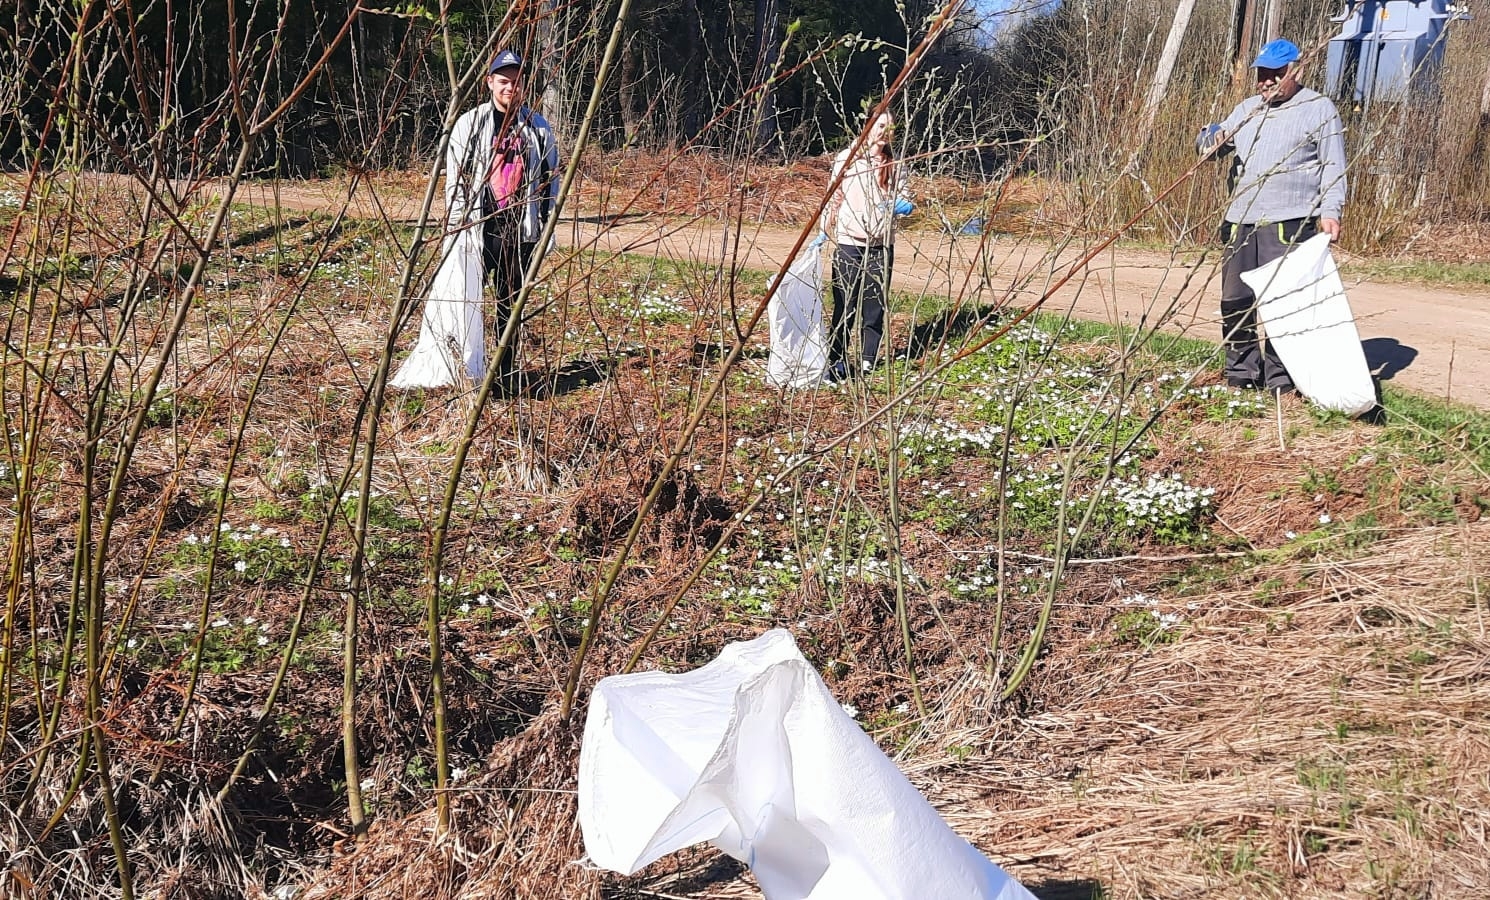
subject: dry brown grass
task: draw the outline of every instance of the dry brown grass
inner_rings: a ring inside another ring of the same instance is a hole
[[[942,671],[940,677],[961,680],[912,740],[902,765],[955,828],[1044,897],[1144,898],[1461,896],[1490,881],[1490,716],[1490,636],[1486,632],[1482,579],[1490,563],[1490,526],[1479,524],[1426,530],[1384,545],[1359,560],[1281,560],[1248,578],[1196,596],[1179,640],[1146,648],[1125,647],[1072,628],[1058,641],[1033,709],[1027,716],[990,707],[985,682],[974,672]],[[461,795],[461,835],[446,844],[433,843],[428,813],[380,827],[358,852],[335,862],[309,897],[573,897],[606,896],[717,898],[757,896],[749,876],[711,852],[692,851],[661,862],[635,879],[601,878],[573,863],[583,855],[573,823],[574,733],[544,720],[519,745],[505,749]]]
[[[643,664],[684,669],[771,625],[797,626],[811,659],[846,664],[830,681],[961,831],[1048,896],[1210,896],[1337,896],[1448,893],[1458,878],[1482,878],[1485,761],[1483,596],[1472,601],[1485,561],[1478,500],[1464,505],[1462,530],[1425,530],[1387,485],[1360,482],[1353,464],[1378,438],[1368,425],[1319,427],[1298,407],[1288,410],[1289,449],[1278,449],[1270,419],[1160,428],[1149,467],[1215,484],[1225,523],[1278,558],[1246,572],[1231,553],[1197,554],[1138,542],[1127,560],[1085,565],[1062,588],[1049,652],[1015,703],[999,703],[985,675],[991,604],[948,595],[956,553],[992,541],[986,502],[976,527],[945,532],[923,520],[904,523],[902,543],[920,578],[909,610],[929,719],[908,721],[906,672],[887,584],[864,577],[832,590],[806,577],[756,609],[695,591]],[[673,321],[619,323],[620,280],[638,275],[557,270],[550,283],[574,302],[535,319],[524,341],[540,374],[601,351],[561,333],[589,315],[646,352],[614,355],[602,380],[549,397],[494,403],[482,412],[445,566],[466,596],[492,594],[491,607],[445,621],[459,767],[455,834],[436,840],[428,765],[428,660],[418,608],[428,521],[472,401],[452,390],[396,396],[384,417],[383,454],[372,487],[399,517],[373,528],[381,554],[367,613],[358,716],[376,810],[368,838],[346,843],[336,722],[340,687],[337,571],[321,571],[300,656],[260,758],[224,810],[199,810],[201,792],[221,782],[265,696],[275,656],[251,649],[204,675],[181,744],[170,742],[185,680],[177,635],[201,596],[184,539],[209,533],[212,497],[264,343],[296,281],[292,262],[250,266],[233,292],[209,293],[194,315],[170,382],[183,404],[180,424],[157,423],[143,439],[118,525],[110,578],[142,591],[136,629],[151,655],[122,656],[121,692],[110,701],[120,780],[151,805],[131,825],[143,846],[135,851],[144,883],[185,896],[221,896],[306,883],[308,897],[749,897],[750,878],[703,849],[681,854],[633,880],[586,871],[573,814],[578,726],[558,723],[553,711],[598,564],[614,551],[711,363],[692,351],[700,337],[714,338],[708,277],[668,272],[688,311]],[[380,346],[392,260],[372,257],[359,287],[316,281],[270,367],[236,472],[229,525],[270,522],[305,555],[324,515],[344,513],[324,488],[346,469],[356,407]],[[844,391],[781,396],[748,370],[731,387],[728,415],[710,418],[624,575],[586,677],[618,671],[634,641],[746,495],[747,477],[768,473],[779,434],[808,427],[839,435],[863,414]],[[69,813],[80,838],[59,833],[21,861],[51,885],[106,883],[109,861],[92,792]],[[234,582],[229,575],[216,589],[212,616],[258,617],[279,647],[301,591],[294,579]],[[1343,544],[1285,545],[1284,530],[1328,512],[1341,519],[1373,511],[1396,538],[1355,559]],[[62,420],[51,435],[58,495],[33,521],[49,547],[67,547],[76,503],[78,438]],[[1134,647],[1116,623],[1123,593],[1142,588],[1189,621],[1176,642]],[[821,482],[880,510],[886,486],[861,459],[825,461]],[[23,845],[59,801],[71,768],[65,756],[51,762],[32,810],[6,825],[5,839]],[[825,177],[825,166],[781,177],[776,206],[735,206],[733,215],[793,216]],[[783,504],[756,547],[810,551]],[[63,554],[40,554],[35,584],[52,604],[67,593]],[[1400,486],[1445,475],[1404,454],[1361,470],[1390,473]],[[234,246],[257,259],[316,230],[298,226]],[[1014,653],[1034,620],[1034,603],[1011,610],[1000,654]],[[939,478],[987,482],[991,460],[961,458]],[[1321,500],[1301,485],[1309,466],[1335,473],[1340,485]],[[758,177],[761,170],[715,171],[700,163],[700,180]],[[338,527],[329,553],[345,561],[350,542]],[[156,765],[167,775],[152,791],[141,786]],[[153,558],[145,545],[164,521]]]
[[[600,874],[577,864],[579,839],[572,775],[578,761],[578,729],[549,714],[531,723],[521,736],[505,743],[488,762],[484,771],[457,787],[456,828],[443,838],[437,835],[433,809],[379,825],[350,852],[340,853],[301,895],[305,900],[462,897],[470,900],[598,896]]]
[[[967,769],[932,765],[948,819],[1031,882],[1048,876],[1100,880],[1108,897],[1202,897],[1465,896],[1471,886],[1490,884],[1490,783],[1490,685],[1485,680],[1489,647],[1478,580],[1490,559],[1490,527],[1475,525],[1425,531],[1379,547],[1361,560],[1282,562],[1256,574],[1283,584],[1272,594],[1251,583],[1197,598],[1192,623],[1175,644],[1111,656],[1100,671],[1070,663],[1071,678],[1054,674],[1046,685],[1047,711],[1024,722],[953,739],[979,746],[988,755]]]
[[[1480,524],[1427,530],[1381,546],[1361,559],[1281,561],[1255,574],[1281,586],[1261,591],[1253,580],[1197,596],[1180,640],[1146,649],[1101,647],[1094,635],[1066,634],[1041,685],[1043,709],[1023,717],[991,712],[975,727],[923,729],[903,766],[957,830],[1045,897],[1118,898],[1287,897],[1459,897],[1490,883],[1490,688],[1483,577],[1490,563],[1490,527]],[[719,898],[751,895],[746,881],[687,890],[703,862],[680,873],[661,874],[642,883],[660,896]],[[944,701],[964,707],[955,719],[978,718],[988,701],[976,675]]]

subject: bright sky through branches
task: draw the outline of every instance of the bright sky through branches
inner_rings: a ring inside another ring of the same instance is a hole
[[[970,7],[979,20],[978,30],[983,36],[983,43],[992,44],[999,36],[1029,17],[1054,10],[1059,4],[1061,0],[973,0]]]

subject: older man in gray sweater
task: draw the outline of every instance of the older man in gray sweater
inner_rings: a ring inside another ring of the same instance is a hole
[[[1224,243],[1221,305],[1226,356],[1225,378],[1233,386],[1292,392],[1293,381],[1269,343],[1259,347],[1255,296],[1239,275],[1283,256],[1290,247],[1324,231],[1333,241],[1340,236],[1340,216],[1346,198],[1344,128],[1336,107],[1327,97],[1300,85],[1297,79],[1298,46],[1281,38],[1265,45],[1254,63],[1258,92],[1237,105],[1223,122],[1202,129],[1199,148],[1203,154],[1219,156],[1235,153],[1234,185],[1220,234]]]

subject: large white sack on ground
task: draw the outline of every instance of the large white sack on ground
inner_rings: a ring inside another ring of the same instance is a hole
[[[419,336],[415,346],[389,384],[395,388],[435,388],[459,383],[462,373],[478,383],[484,376],[484,320],[482,310],[482,232],[480,227],[467,227],[447,237],[442,248],[442,261],[429,288],[429,295],[424,304]]]
[[[866,733],[846,714],[785,630],[773,630],[754,640],[728,645],[717,659],[694,671],[676,675],[654,672],[607,677],[596,685],[590,704],[580,756],[579,815],[587,855],[594,864],[629,875],[667,854],[704,841],[750,866],[767,900],[1033,900],[1032,895],[953,831]]]
[[[1277,260],[1240,275],[1258,297],[1258,315],[1278,355],[1301,393],[1319,406],[1351,415],[1365,414],[1376,405],[1376,392],[1345,290],[1329,248],[1329,237],[1322,233],[1297,246]]]
[[[780,285],[768,305],[770,340],[767,380],[770,384],[799,388],[812,387],[821,383],[828,361],[823,325],[823,293],[820,245],[805,248],[787,270]]]

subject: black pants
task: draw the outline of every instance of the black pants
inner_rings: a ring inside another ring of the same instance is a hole
[[[510,318],[513,304],[521,289],[525,272],[537,244],[522,241],[517,227],[503,227],[494,222],[489,222],[484,229],[483,266],[492,286],[494,297],[493,337],[498,344]],[[503,353],[499,347],[498,376],[504,381],[509,381],[517,370],[518,344],[519,332],[514,332],[511,344]]]
[[[868,369],[877,362],[884,333],[887,295],[893,264],[893,247],[869,247],[839,244],[834,255],[832,269],[832,288],[833,304],[831,313],[829,363],[844,363],[850,372]]]
[[[1255,294],[1240,277],[1242,273],[1282,257],[1293,245],[1307,240],[1317,234],[1317,219],[1309,218],[1251,225],[1224,222],[1220,231],[1223,243],[1221,308],[1226,361],[1224,373],[1228,384],[1238,386],[1288,390],[1293,387],[1292,380],[1269,341],[1259,342]]]

